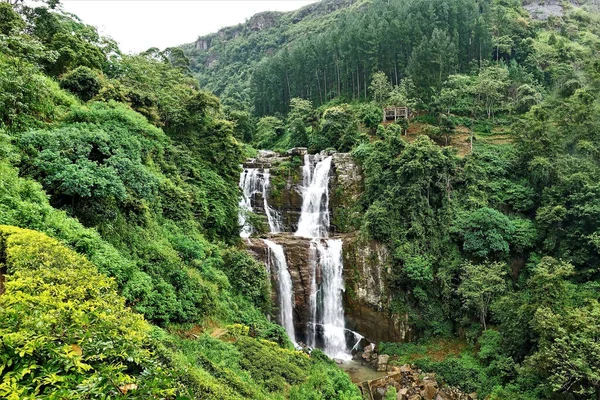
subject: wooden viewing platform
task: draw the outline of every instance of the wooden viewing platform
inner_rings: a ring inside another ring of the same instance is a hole
[[[410,109],[407,107],[388,107],[384,108],[384,115],[383,120],[384,122],[389,121],[397,121],[399,117],[400,118],[403,118],[408,119],[410,115]]]

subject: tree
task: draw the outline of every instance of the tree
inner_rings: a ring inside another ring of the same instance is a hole
[[[260,119],[257,124],[257,128],[254,142],[256,147],[262,149],[270,149],[275,143],[284,133],[284,122],[277,118],[271,116],[267,116]]]
[[[452,119],[448,115],[442,114],[440,117],[440,129],[441,133],[445,138],[445,145],[448,146],[450,142],[450,138],[455,134],[456,130],[456,125]]]
[[[527,367],[537,375],[540,375],[548,397],[555,393],[565,393],[576,394],[591,398],[600,396],[600,325],[600,305],[597,300],[590,299],[586,304],[579,307],[569,307],[565,310],[557,313],[548,308],[544,307],[538,309],[532,322],[533,328],[539,336],[538,350],[526,360]]]
[[[437,105],[447,114],[453,113],[463,115],[469,115],[473,114],[473,109],[475,104],[474,97],[474,80],[472,76],[466,75],[451,75],[446,82],[444,82],[441,92],[436,98]]]
[[[0,2],[0,34],[7,35],[16,34],[25,27],[25,23],[21,17],[18,13],[14,11],[13,7],[9,4],[4,2]]]
[[[456,223],[455,230],[461,237],[463,244],[463,250],[476,256],[483,259],[489,256],[501,256],[508,255],[510,248],[510,243],[515,232],[515,226],[509,218],[500,212],[490,208],[485,207],[461,216]]]
[[[89,68],[84,66],[80,66],[66,74],[61,78],[60,85],[63,88],[75,94],[85,102],[89,101],[99,93],[101,86],[98,74]]]
[[[307,130],[307,126],[315,123],[316,120],[312,104],[309,100],[298,98],[294,98],[290,100],[290,111],[287,117],[287,127],[291,134],[290,141],[290,145],[293,147],[307,147],[309,144],[309,139]]]
[[[382,117],[383,113],[382,108],[373,103],[366,103],[360,105],[357,109],[357,116],[360,122],[369,130],[371,134],[374,134],[382,121]]]
[[[379,71],[373,74],[369,88],[373,101],[380,106],[384,106],[389,98],[392,87],[390,82],[388,78],[384,72]]]
[[[468,263],[463,266],[463,272],[461,275],[461,283],[458,289],[458,293],[463,299],[464,306],[471,309],[474,309],[479,318],[484,330],[487,330],[486,318],[488,314],[490,306],[494,300],[504,293],[507,288],[505,279],[507,266],[503,263],[497,262],[487,263],[477,264]]]
[[[335,106],[327,109],[323,114],[321,122],[321,134],[326,142],[326,147],[331,147],[342,152],[349,151],[358,139],[358,128],[356,118],[351,108],[346,104],[339,106]]]
[[[419,103],[415,97],[416,88],[411,78],[407,77],[402,80],[399,85],[394,86],[391,92],[387,103],[392,106],[403,107],[416,108]]]
[[[478,75],[474,89],[480,103],[484,108],[488,118],[492,117],[496,109],[501,106],[503,101],[506,97],[506,91],[509,85],[509,76],[508,71],[505,67],[493,65],[489,67],[482,69]]]
[[[433,95],[437,93],[441,90],[444,81],[451,73],[455,72],[457,53],[456,45],[450,36],[444,31],[436,27],[432,33],[430,38],[424,38],[411,55],[408,67],[409,74],[418,89],[422,99],[427,100]]]

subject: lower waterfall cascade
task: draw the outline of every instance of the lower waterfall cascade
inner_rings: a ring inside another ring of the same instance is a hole
[[[281,323],[290,339],[295,345],[295,330],[293,322],[293,290],[291,277],[288,268],[283,247],[270,240],[264,239],[264,243],[268,246],[269,250],[268,259],[268,265],[272,274],[274,268],[278,277],[278,286],[280,302],[279,307],[279,314]]]
[[[310,273],[310,282],[308,287],[310,291],[310,314],[308,324],[302,325],[304,332],[294,323],[295,297],[293,279],[300,279],[291,275],[287,264],[285,246],[277,243],[279,234],[285,234],[280,222],[280,216],[268,203],[270,177],[268,169],[245,168],[240,178],[240,185],[243,195],[240,205],[240,224],[242,228],[241,236],[248,239],[253,232],[242,213],[253,211],[253,202],[257,205],[256,192],[262,196],[262,205],[270,228],[269,239],[261,239],[266,249],[266,263],[278,295],[278,322],[283,326],[292,342],[296,345],[299,337],[309,348],[319,348],[332,359],[351,359],[350,348],[362,339],[361,335],[346,328],[343,301],[343,294],[345,290],[343,274],[343,241],[339,238],[329,237],[330,228],[329,185],[332,166],[332,157],[324,155],[311,155],[305,154],[302,170],[302,206],[297,229],[293,234],[299,241],[309,242],[307,262]]]

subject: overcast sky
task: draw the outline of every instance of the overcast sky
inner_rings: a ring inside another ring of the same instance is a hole
[[[140,52],[152,47],[163,49],[167,47],[192,42],[199,36],[214,32],[224,27],[241,23],[256,13],[263,11],[288,11],[300,8],[316,1],[298,0],[256,0],[111,0],[61,0],[63,10],[76,14],[85,23],[98,27],[101,34],[115,39],[120,45],[121,50],[125,52]]]

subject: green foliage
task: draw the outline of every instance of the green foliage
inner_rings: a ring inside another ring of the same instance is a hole
[[[4,35],[8,35],[19,32],[21,30],[25,27],[25,23],[19,14],[13,10],[13,7],[9,3],[3,2],[0,6],[0,33]]]
[[[395,387],[391,386],[393,387],[388,388],[385,394],[384,400],[396,400],[397,398],[397,392],[395,388]]]
[[[463,297],[464,305],[475,310],[485,330],[487,329],[486,320],[487,315],[492,302],[506,291],[506,283],[505,279],[506,271],[506,264],[497,263],[487,263],[475,265],[469,263],[463,266],[463,271],[462,281],[458,289],[458,293]]]
[[[460,386],[464,391],[468,392],[477,391],[478,395],[485,396],[493,386],[493,381],[490,381],[481,365],[476,358],[468,354],[461,354],[459,357],[451,356],[441,361],[436,361],[426,358],[417,360],[415,364],[421,369],[434,372],[449,385],[454,386]]]
[[[308,371],[310,375],[306,381],[291,388],[289,398],[292,400],[302,400],[306,399],[315,400],[337,399],[350,400],[358,400],[362,398],[359,390],[356,386],[352,384],[347,374],[341,370],[319,350],[314,350],[310,357],[317,362],[313,362]]]
[[[299,383],[308,377],[306,369],[310,364],[310,360],[301,353],[285,349],[280,348],[277,344],[265,341],[258,341],[245,337],[241,337],[236,343],[236,348],[241,352],[240,367],[248,372],[252,378],[263,385],[271,392]]]
[[[227,276],[230,282],[237,291],[252,301],[256,307],[265,311],[270,311],[270,291],[268,275],[263,264],[257,261],[244,252],[236,250],[228,250],[223,255],[223,266],[221,267]]]
[[[570,307],[559,314],[555,313],[550,308],[539,308],[536,312],[532,325],[539,335],[539,350],[526,360],[526,364],[529,370],[540,375],[542,384],[547,394],[565,392],[572,392],[582,396],[594,396],[598,393],[600,380],[598,375],[600,359],[597,357],[599,344],[597,339],[599,330],[598,319],[600,315],[600,306],[596,300],[590,300],[588,304],[578,307]]]
[[[0,360],[0,394],[6,399],[49,398],[63,397],[77,398],[83,395],[95,397],[120,397],[129,390],[128,398],[175,398],[176,390],[163,366],[152,354],[152,343],[149,336],[150,327],[142,318],[125,307],[124,299],[117,295],[113,281],[100,274],[89,261],[44,235],[33,231],[0,226],[0,265],[8,274],[4,293],[0,297],[0,329],[3,351]]]
[[[2,127],[12,131],[16,131],[39,126],[41,121],[50,121],[64,113],[65,109],[76,103],[73,97],[61,91],[56,83],[38,72],[34,66],[26,62],[15,63],[16,59],[0,55],[0,123]]]
[[[100,81],[97,74],[89,68],[84,66],[80,66],[66,74],[62,77],[60,82],[61,88],[68,90],[79,97],[84,101],[88,101],[94,97],[99,93],[101,86]]]
[[[382,121],[383,112],[381,107],[371,103],[361,104],[361,105],[356,112],[358,120],[372,133],[376,131],[379,125]]]
[[[392,86],[390,83],[388,78],[384,72],[379,71],[373,74],[369,88],[372,97],[375,103],[380,106],[384,106],[388,99],[392,90]]]
[[[348,152],[358,140],[358,128],[356,118],[351,108],[346,105],[330,107],[324,112],[321,121],[321,128],[320,137],[316,140],[317,146],[323,149],[329,147],[335,148],[341,152]]]
[[[257,148],[272,148],[276,141],[283,135],[284,131],[284,125],[282,121],[275,117],[263,117],[258,121],[256,134],[254,139],[254,143]]]
[[[198,60],[194,67],[201,81],[218,88],[220,94],[236,91],[249,93],[247,101],[252,101],[257,114],[264,115],[287,111],[288,99],[299,97],[311,100],[316,105],[322,105],[336,97],[351,100],[374,100],[381,105],[388,100],[392,86],[396,86],[407,95],[399,105],[412,107],[419,100],[428,102],[433,94],[437,95],[447,77],[458,72],[467,73],[474,66],[481,66],[492,57],[492,25],[493,15],[490,3],[482,4],[472,0],[399,1],[376,0],[355,5],[351,2],[337,4],[328,9],[323,5],[279,16],[269,28],[255,32],[247,25],[205,39],[209,48],[204,51],[185,46]],[[249,68],[252,79],[249,85],[242,80],[234,83],[226,83],[225,75],[244,66]],[[233,65],[229,68],[210,68],[208,61],[212,57]],[[235,40],[227,41],[222,36],[233,35],[233,31],[237,32]],[[321,33],[317,36],[304,34],[304,30]],[[395,104],[399,96],[392,95]],[[410,94],[403,90],[410,86]],[[519,32],[523,37],[528,32]]]
[[[485,258],[489,256],[500,256],[507,255],[511,249],[509,244],[516,229],[510,219],[498,211],[488,208],[481,208],[460,218],[457,222],[456,230],[463,242],[463,250],[480,258]]]

